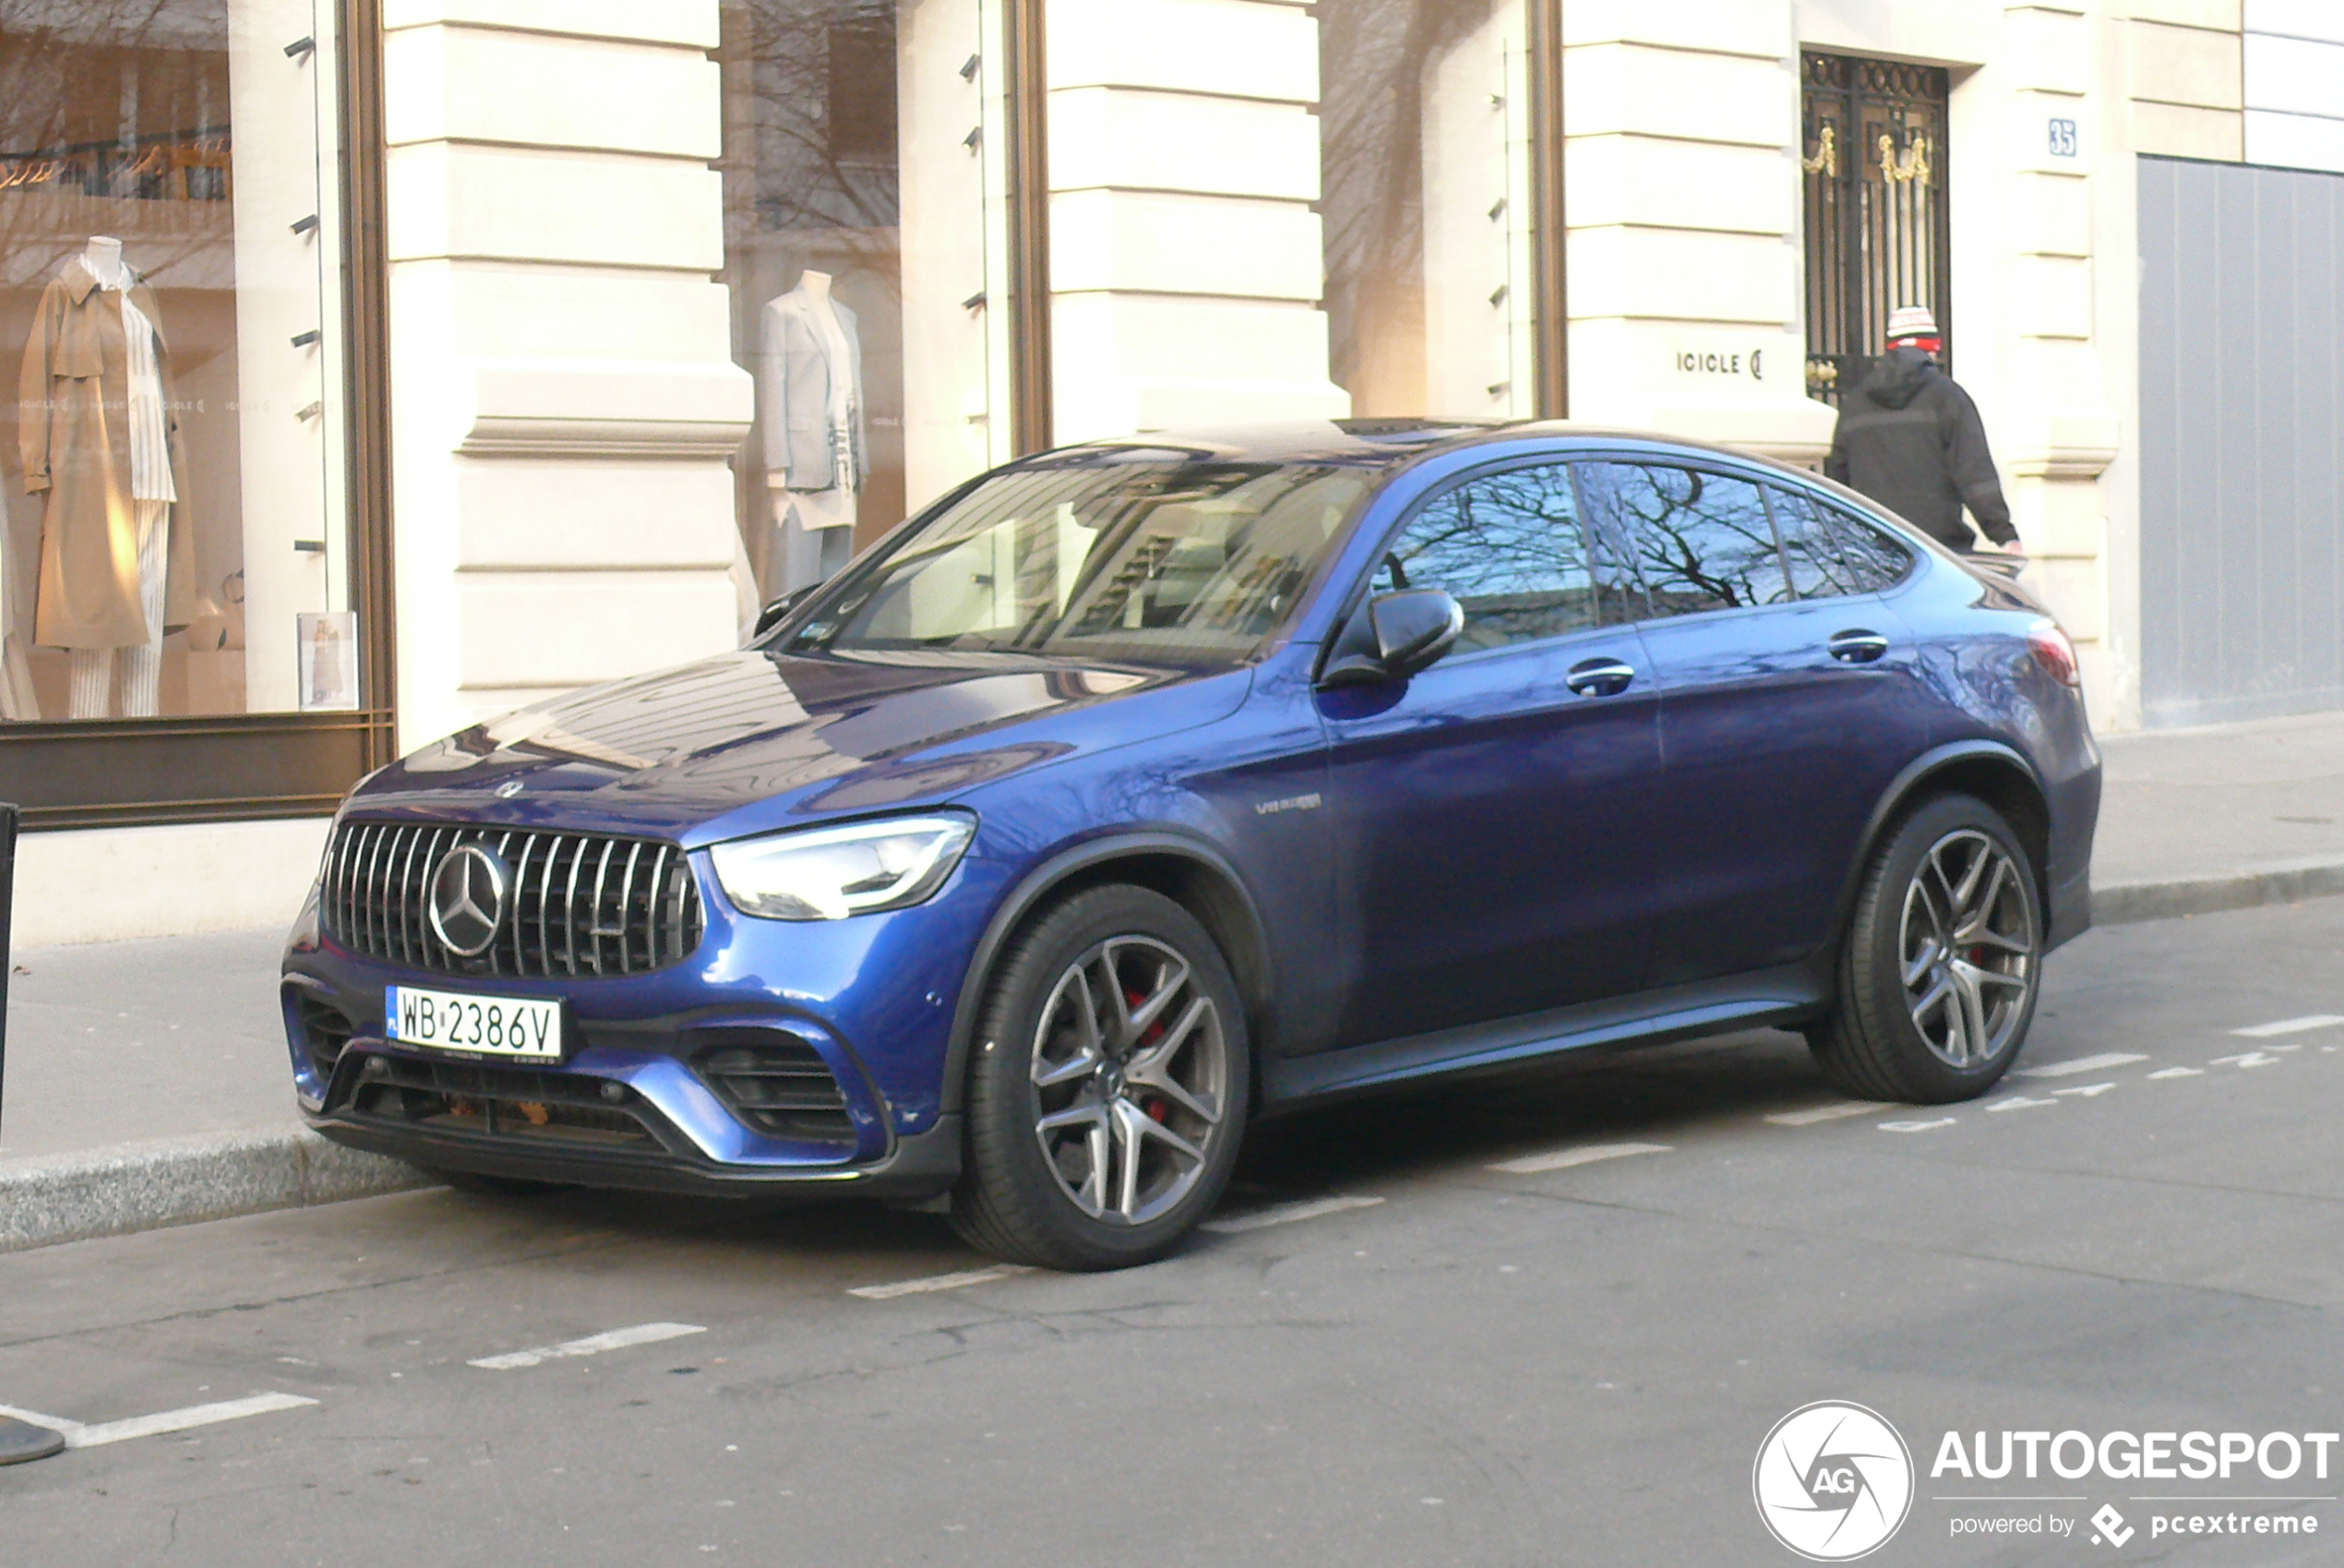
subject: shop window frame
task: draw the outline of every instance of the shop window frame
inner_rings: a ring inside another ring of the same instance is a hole
[[[395,757],[395,643],[389,424],[381,0],[340,0],[336,83],[341,148],[338,184],[343,212],[341,277],[348,341],[343,403],[348,411],[346,490],[352,564],[351,604],[358,611],[361,706],[355,711],[33,722],[0,725],[0,798],[21,805],[27,831],[328,816],[353,784]]]

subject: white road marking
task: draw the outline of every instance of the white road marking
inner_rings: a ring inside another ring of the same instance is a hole
[[[1950,1117],[1926,1120],[1895,1120],[1879,1123],[1880,1130],[1901,1133],[1918,1133],[1955,1125],[1957,1119]]]
[[[1672,1152],[1672,1146],[1640,1143],[1588,1145],[1492,1164],[1485,1168],[1497,1172],[1524,1175],[1544,1173],[1618,1158],[1642,1155]]]
[[[669,1323],[650,1323],[550,1346],[472,1359],[466,1364],[484,1370],[501,1371],[532,1368],[552,1359],[590,1356],[616,1349],[666,1341],[705,1333],[703,1326]]]
[[[2181,1066],[2177,1066],[2154,1071],[2147,1075],[2149,1080],[2167,1080],[2193,1076],[2204,1075],[2204,1070]]]
[[[2108,1052],[2078,1059],[2015,1071],[2015,1077],[2042,1078],[2070,1076],[2139,1062],[2149,1059],[2139,1053]]]
[[[2234,1064],[2242,1070],[2250,1070],[2279,1063],[2279,1058],[2260,1050],[2256,1050],[2214,1059],[2209,1065],[2222,1065]]]
[[[985,1268],[915,1278],[893,1283],[849,1288],[847,1294],[863,1299],[884,1300],[903,1296],[955,1289],[1005,1279],[1035,1271],[1027,1265],[1001,1264]]]
[[[2344,1015],[2317,1014],[2305,1016],[2230,1030],[2232,1035],[2253,1038],[2266,1038],[2344,1024]]]
[[[1987,1113],[1998,1113],[2019,1109],[2050,1107],[2055,1107],[2058,1101],[2051,1099],[2034,1099],[2022,1095],[2015,1095],[1984,1107]]]
[[[1272,1227],[1309,1220],[1328,1215],[1380,1205],[1386,1200],[1380,1196],[1343,1195],[1298,1202],[1205,1222],[1200,1228],[1217,1234],[1240,1234]]]
[[[259,1415],[317,1405],[316,1399],[279,1393],[269,1393],[238,1400],[214,1403],[113,1422],[88,1425],[1,1405],[0,1413],[55,1430],[66,1438],[68,1447],[76,1449],[101,1446],[129,1440],[195,1429]]]
[[[1772,1114],[1764,1118],[1768,1123],[1788,1127],[1801,1127],[1865,1114],[1886,1108],[1892,1108],[1894,1102],[1855,1102],[1851,1101],[1819,1107],[1799,1111]]]
[[[2095,1097],[2114,1088],[2115,1083],[2111,1082],[2055,1089],[2051,1092],[2055,1095],[2062,1096]]]

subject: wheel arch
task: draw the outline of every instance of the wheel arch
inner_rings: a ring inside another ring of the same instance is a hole
[[[2039,904],[2048,928],[2051,892],[2049,882],[2051,853],[2049,794],[2035,768],[2017,750],[1997,740],[1975,739],[1935,747],[1907,766],[1884,791],[1874,806],[1845,878],[1833,928],[1833,952],[1846,930],[1863,876],[1881,843],[1911,809],[1930,798],[1951,793],[1971,794],[1991,807],[2010,823],[2032,862]]]
[[[940,1107],[947,1116],[961,1112],[966,1088],[967,1061],[987,977],[1012,937],[1054,904],[1090,888],[1119,883],[1144,887],[1178,903],[1203,926],[1228,963],[1245,1006],[1257,1098],[1264,1043],[1275,1030],[1275,992],[1266,933],[1257,904],[1233,866],[1211,845],[1176,832],[1140,832],[1094,840],[1055,855],[1019,881],[987,922],[964,975],[949,1039]]]

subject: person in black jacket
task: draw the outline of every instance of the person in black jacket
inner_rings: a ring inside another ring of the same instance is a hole
[[[1942,347],[1932,316],[1925,307],[1903,306],[1891,313],[1888,353],[1842,404],[1824,473],[1879,502],[1955,550],[1972,550],[1978,538],[1962,518],[1965,505],[1986,537],[2005,547],[2018,542],[1978,412],[1968,394],[1936,366],[1931,356]]]

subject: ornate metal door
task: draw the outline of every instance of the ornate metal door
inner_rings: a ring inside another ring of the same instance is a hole
[[[1947,74],[1943,68],[1811,52],[1802,54],[1807,348],[1810,393],[1830,401],[1858,382],[1881,351],[1890,311],[1902,305],[1923,305],[1932,309],[1945,344],[1940,362],[1950,369],[1951,334],[1946,179]]]

